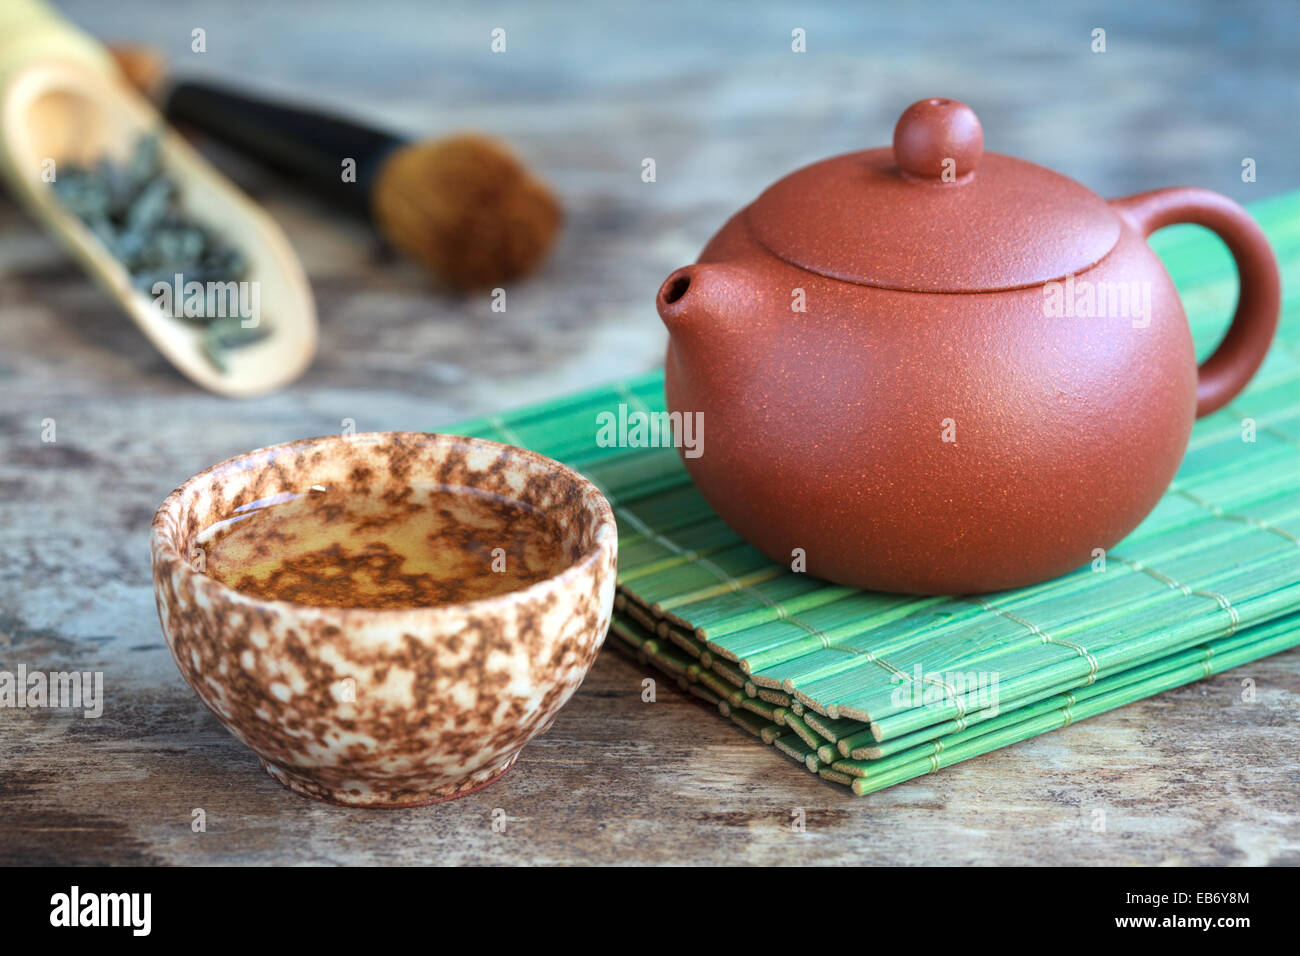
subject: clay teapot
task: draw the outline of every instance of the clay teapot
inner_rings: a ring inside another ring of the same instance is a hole
[[[936,97],[910,105],[896,124],[892,146],[833,157],[792,172],[727,221],[694,264],[671,273],[658,292],[657,308],[669,331],[665,392],[669,411],[704,416],[702,454],[682,457],[693,480],[718,514],[767,557],[831,581],[874,590],[927,594],[984,592],[1034,584],[1080,567],[1125,537],[1155,506],[1179,467],[1194,419],[1220,409],[1241,390],[1261,364],[1277,323],[1281,295],[1276,261],[1261,230],[1241,207],[1220,194],[1184,186],[1107,201],[1062,175],[1019,159],[983,151],[982,126],[968,105]],[[1220,235],[1235,260],[1241,286],[1235,316],[1219,347],[1199,368],[1178,292],[1145,237],[1172,223],[1197,223]]]

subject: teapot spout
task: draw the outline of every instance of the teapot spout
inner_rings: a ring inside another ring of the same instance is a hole
[[[744,291],[748,284],[740,271],[732,267],[714,263],[696,263],[676,270],[667,277],[659,289],[656,302],[659,316],[673,336],[694,331],[718,331],[731,325],[730,317],[744,302]]]

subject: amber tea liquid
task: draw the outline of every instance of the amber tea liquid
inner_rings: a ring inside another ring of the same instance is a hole
[[[561,534],[548,517],[537,510],[498,495],[461,487],[410,488],[399,500],[335,490],[317,490],[264,501],[205,531],[196,543],[205,551],[206,574],[234,588],[258,597],[326,607],[409,608],[458,603],[521,589],[562,572],[571,562]]]

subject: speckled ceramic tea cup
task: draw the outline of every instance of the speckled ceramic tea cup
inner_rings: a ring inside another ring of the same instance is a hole
[[[151,535],[154,585],[162,629],[183,677],[223,724],[258,755],[273,778],[299,794],[352,806],[399,807],[450,799],[488,784],[510,768],[527,742],[547,729],[587,674],[608,630],[615,588],[617,530],[610,506],[593,484],[569,469],[536,453],[484,440],[423,433],[376,433],[311,439],[265,448],[219,464],[185,482],[164,501],[154,518]],[[322,607],[265,599],[231,588],[205,573],[200,534],[239,511],[277,496],[322,487],[398,497],[408,488],[432,484],[488,491],[539,510],[552,521],[568,559],[566,570],[524,588],[460,604],[398,609]]]

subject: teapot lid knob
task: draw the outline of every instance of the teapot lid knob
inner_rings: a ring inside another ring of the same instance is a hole
[[[905,178],[943,183],[966,181],[976,169],[983,152],[983,134],[981,125],[974,111],[964,103],[948,98],[930,98],[914,103],[905,110],[896,124],[893,140],[894,157]]]

